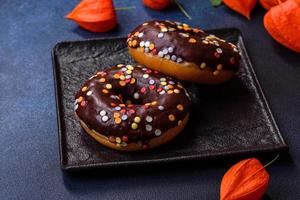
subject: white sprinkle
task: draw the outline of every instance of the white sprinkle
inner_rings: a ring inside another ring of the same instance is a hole
[[[79,109],[78,108],[78,104],[75,104],[74,109],[75,110]]]
[[[145,42],[145,47],[149,47],[150,46],[150,42],[148,41]]]
[[[148,77],[149,79],[149,74],[143,74],[143,78],[147,79]]]
[[[133,97],[136,99],[139,99],[139,93],[134,93]]]
[[[116,106],[115,109],[116,110],[118,111],[122,109],[121,108],[120,106]]]
[[[124,71],[123,72],[128,70],[126,69],[128,68],[124,67],[120,69],[122,70],[120,71]]]
[[[163,57],[164,55],[165,54],[161,51],[159,51],[158,54],[159,57]]]
[[[166,80],[166,78],[160,78],[161,83],[162,82],[165,82]]]
[[[238,49],[237,48],[233,48],[234,51],[237,52],[238,52]]]
[[[149,82],[150,85],[152,85],[156,82],[155,81],[151,79]]]
[[[179,63],[183,61],[182,58],[178,57],[177,59],[177,63]]]
[[[142,32],[138,34],[139,39],[140,38],[143,37],[144,34]]]
[[[78,102],[78,99],[76,99],[74,103],[75,106]]]
[[[159,33],[157,36],[159,38],[161,38],[165,35],[163,33]]]
[[[173,53],[173,50],[175,50],[171,47],[169,47],[168,50],[169,53]]]
[[[119,98],[118,97],[114,95],[111,95],[110,98],[115,99]]]
[[[221,54],[223,52],[221,48],[218,48],[216,49],[217,53]]]
[[[170,88],[168,86],[164,86],[164,89],[167,90]]]
[[[162,111],[164,110],[164,106],[160,106],[162,105],[158,106],[158,109]]]
[[[176,55],[172,55],[171,58],[173,61],[176,61],[177,58]]]
[[[146,47],[144,50],[145,53],[149,53],[150,49],[149,51],[149,48]]]
[[[107,120],[109,119],[108,116],[103,116],[102,119],[103,122],[109,121]]]
[[[168,53],[168,49],[163,49],[163,54],[167,54]]]
[[[100,116],[105,116],[107,114],[105,110],[103,110],[100,112]]]
[[[150,123],[151,122],[153,121],[153,118],[150,116],[146,116],[146,121]]]
[[[144,47],[145,43],[146,42],[142,41],[140,43],[140,47]]]
[[[149,124],[147,124],[146,127],[146,131],[150,131],[148,132],[152,131],[152,126]]]
[[[143,67],[145,68],[142,68],[143,71],[147,71],[147,68]]]
[[[164,58],[169,60],[170,58],[170,54],[169,56],[168,54],[164,56]]]
[[[162,135],[161,134],[161,130],[160,129],[156,129],[155,131],[155,135],[158,136]]]
[[[122,115],[121,118],[123,121],[127,120],[128,118],[128,116],[126,115]]]
[[[129,75],[126,75],[125,78],[127,79],[129,79],[133,76]]]
[[[160,95],[165,94],[165,91],[163,90],[158,94],[162,94]]]
[[[87,93],[87,97],[88,96],[92,95],[92,91],[88,91]]]
[[[169,81],[169,84],[174,85],[176,83],[173,81]]]

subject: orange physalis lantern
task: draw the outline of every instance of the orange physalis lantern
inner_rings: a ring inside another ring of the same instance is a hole
[[[287,0],[259,0],[260,4],[267,10],[268,10],[277,5],[284,2],[285,1]]]
[[[144,5],[145,5],[150,8],[156,10],[161,10],[165,8],[169,5],[171,1],[169,0],[143,0]]]
[[[224,4],[226,5],[233,10],[241,14],[247,18],[250,19],[250,14],[252,10],[255,6],[257,2],[257,0],[223,0]]]
[[[93,32],[104,32],[108,31],[112,29],[116,26],[117,21],[114,7],[113,2],[112,0],[82,0],[72,11],[72,12],[67,15],[66,18],[74,21],[80,25],[83,28]]]
[[[269,175],[260,161],[255,158],[250,158],[252,159],[247,159],[239,162],[233,166],[227,171],[223,177],[221,184],[220,195],[220,200],[258,200],[262,197],[266,190],[269,182]]]
[[[266,29],[269,33],[276,41],[285,46],[295,51],[300,53],[300,0],[288,0],[281,4],[271,8],[265,16],[264,19],[264,25]]]

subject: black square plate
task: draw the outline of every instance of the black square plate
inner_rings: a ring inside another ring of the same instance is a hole
[[[97,143],[84,132],[74,117],[73,105],[75,93],[87,79],[101,69],[121,63],[134,63],[127,52],[126,38],[103,39],[76,41],[67,41],[58,43],[53,50],[53,61],[58,119],[61,166],[62,170],[68,170],[135,165],[142,165],[152,163],[170,162],[184,160],[216,158],[256,153],[277,152],[286,150],[287,146],[284,141],[276,124],[258,81],[248,56],[239,30],[231,28],[208,31],[214,34],[237,44],[241,52],[242,57],[241,68],[237,76],[224,84],[215,86],[198,85],[189,83],[185,84],[193,100],[193,107],[188,125],[179,136],[167,144],[152,150],[144,152],[124,153],[109,149]]]

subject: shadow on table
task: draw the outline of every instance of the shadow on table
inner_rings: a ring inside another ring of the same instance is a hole
[[[70,192],[78,194],[91,193],[105,193],[108,191],[115,191],[113,190],[128,192],[132,190],[144,190],[144,188],[151,188],[155,184],[160,184],[164,187],[164,184],[175,183],[179,181],[184,186],[191,184],[191,182],[196,185],[204,182],[209,184],[213,183],[214,190],[218,191],[223,174],[234,164],[242,159],[246,158],[248,157],[236,158],[226,159],[228,160],[194,161],[189,161],[166,164],[158,164],[145,166],[116,168],[97,169],[86,171],[63,172],[63,180],[66,187]],[[276,162],[277,164],[294,163],[288,153],[282,153]],[[271,154],[263,157],[255,155],[254,156],[259,158],[262,163],[268,163],[275,155]],[[264,195],[263,200],[272,200],[268,195]]]

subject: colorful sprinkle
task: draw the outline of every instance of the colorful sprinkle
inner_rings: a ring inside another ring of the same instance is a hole
[[[106,81],[106,79],[104,78],[100,78],[99,81],[100,82],[102,83]]]
[[[108,113],[104,110],[101,110],[100,112],[100,116],[104,116]]]
[[[110,92],[106,89],[102,89],[102,92],[106,94]]]
[[[137,116],[134,118],[134,122],[139,123],[141,122],[141,118]]]
[[[178,94],[179,92],[180,94],[180,90],[176,89],[174,89],[174,93]]]
[[[103,116],[102,119],[103,122],[109,121],[107,120],[109,119],[108,116]]]
[[[137,93],[137,92],[133,94],[134,99],[139,99],[140,96],[139,93]]]
[[[154,132],[156,136],[160,136],[162,132],[161,131],[160,129],[156,129],[155,132]]]
[[[159,33],[157,36],[158,38],[162,38],[164,35],[164,33]]]
[[[149,132],[152,131],[152,126],[149,124],[148,123],[145,127],[147,132],[148,130]]]
[[[220,64],[218,65],[217,66],[217,70],[220,70],[218,71],[222,70],[223,66]]]
[[[170,121],[174,121],[175,120],[175,116],[172,114],[171,113],[168,117]]]
[[[214,75],[216,76],[219,75],[220,71],[214,71],[213,74]]]
[[[122,142],[120,137],[116,137],[115,141],[120,144]]]
[[[120,124],[122,120],[120,119],[122,118],[115,118],[115,122],[116,124]]]
[[[82,93],[83,92],[87,91],[88,87],[84,86],[82,89]]]
[[[149,74],[143,74],[143,78],[147,79],[148,77],[149,79]]]
[[[128,116],[126,115],[122,115],[121,119],[124,121],[128,119]]]
[[[136,129],[138,128],[138,124],[136,123],[132,123],[131,126],[131,128],[135,130]]]
[[[153,121],[153,118],[150,116],[146,116],[146,121],[150,123],[151,122]]]
[[[158,109],[162,111],[164,110],[164,106],[160,105],[159,107],[158,105]]]
[[[196,39],[192,38],[190,38],[189,41],[191,43],[196,43],[198,41]]]
[[[106,84],[105,88],[106,87],[108,89],[112,89],[112,85],[110,84]]]
[[[177,107],[178,110],[183,111],[184,108],[183,107],[181,104],[178,104]]]

